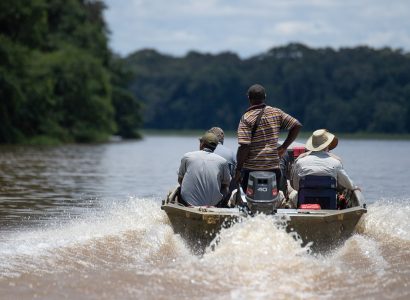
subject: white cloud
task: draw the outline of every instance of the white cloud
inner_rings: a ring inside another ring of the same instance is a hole
[[[325,24],[321,22],[286,21],[278,23],[274,27],[274,32],[279,35],[287,36],[310,35],[317,35],[325,33],[330,33],[331,31],[329,27]]]
[[[389,46],[410,49],[410,19],[407,15],[410,10],[410,1],[404,0],[260,0],[105,0],[109,7],[105,14],[107,22],[112,32],[111,47],[122,55],[144,48],[154,48],[161,52],[177,55],[182,55],[191,50],[215,53],[228,50],[235,52],[242,56],[248,56],[262,52],[274,46],[283,45],[292,41],[298,41],[314,47],[329,46],[333,47],[362,45],[367,44],[374,47]]]

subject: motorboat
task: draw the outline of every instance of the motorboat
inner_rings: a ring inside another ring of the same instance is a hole
[[[314,177],[301,184],[303,191],[299,190],[298,204],[296,208],[285,207],[276,186],[276,181],[274,173],[266,172],[251,172],[246,193],[237,191],[235,197],[239,200],[234,207],[226,208],[195,206],[185,206],[180,203],[179,198],[178,188],[171,191],[163,201],[161,208],[167,215],[175,233],[180,234],[195,251],[200,251],[206,248],[217,235],[223,227],[235,226],[235,223],[240,222],[261,213],[269,215],[277,221],[278,226],[283,228],[297,238],[302,239],[302,245],[309,245],[313,251],[324,251],[329,250],[342,243],[354,233],[361,218],[367,211],[363,195],[360,190],[337,190],[335,179]],[[301,151],[295,148],[290,150],[290,155],[299,155]]]

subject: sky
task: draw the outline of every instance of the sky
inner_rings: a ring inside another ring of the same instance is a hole
[[[233,52],[244,58],[260,54],[274,47],[283,46],[291,42],[299,42],[313,48],[331,47],[335,49],[365,45],[375,48],[389,47],[410,52],[410,0],[104,0],[108,7],[105,13],[105,18],[110,31],[110,47],[118,54],[125,56],[138,50],[150,48],[169,55],[182,56],[191,51],[215,54],[228,51]]]

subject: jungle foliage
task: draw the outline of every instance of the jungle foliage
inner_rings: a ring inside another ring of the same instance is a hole
[[[410,55],[399,49],[395,50],[389,48],[373,49],[365,46],[352,48],[342,48],[337,50],[329,48],[313,49],[301,44],[289,44],[243,60],[233,53],[223,53],[214,55],[191,52],[182,58],[165,55],[149,49],[136,52],[126,58],[127,64],[135,75],[130,87],[135,96],[144,103],[144,113],[145,127],[156,129],[206,129],[212,126],[219,126],[228,130],[236,130],[241,114],[249,107],[245,92],[251,84],[258,83],[264,85],[267,91],[267,103],[280,108],[299,119],[303,123],[305,131],[323,128],[342,133],[410,133]]]
[[[102,1],[86,0],[2,0],[0,7],[0,143],[36,143],[44,141],[65,142],[86,142],[105,141],[114,133],[128,138],[139,137],[138,129],[141,125],[140,104],[127,89],[130,77],[123,67],[123,62],[112,54],[108,47],[108,30],[102,15],[106,5]]]
[[[268,96],[267,103],[280,108],[299,119],[304,125],[304,131],[323,128],[342,133],[378,133],[397,134],[410,133],[410,54],[399,49],[363,47],[334,49],[330,48],[313,49],[297,43],[275,48],[244,60],[231,51],[214,55],[192,51],[183,57],[170,56],[148,49],[138,51],[124,58],[116,57],[108,47],[109,32],[103,16],[105,5],[101,0],[2,0],[0,4],[0,143],[86,142],[105,141],[113,134],[128,138],[139,137],[139,128],[143,126],[150,129],[203,130],[217,125],[227,130],[236,130],[240,117],[248,106],[246,91],[251,84],[259,83],[265,86]]]

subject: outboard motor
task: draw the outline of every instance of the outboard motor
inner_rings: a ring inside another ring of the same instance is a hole
[[[259,212],[267,214],[272,214],[276,208],[280,206],[280,199],[276,182],[276,177],[275,173],[271,172],[259,171],[253,171],[255,172],[250,172],[247,187],[246,193],[246,197],[247,205],[251,212],[255,213]]]

